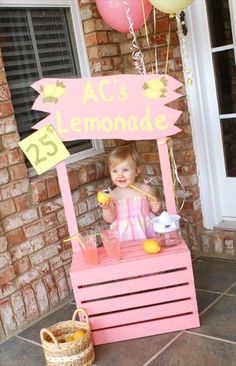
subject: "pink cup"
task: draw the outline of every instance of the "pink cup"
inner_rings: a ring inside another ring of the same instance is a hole
[[[116,230],[108,229],[106,230],[102,230],[101,232],[101,236],[104,247],[107,255],[110,259],[115,261],[120,259],[120,243],[117,231]]]
[[[89,230],[86,231],[81,233],[82,239],[83,240],[82,242],[83,244],[81,248],[82,249],[82,253],[87,264],[92,265],[96,265],[98,262],[97,250],[96,241],[96,235],[95,231]]]

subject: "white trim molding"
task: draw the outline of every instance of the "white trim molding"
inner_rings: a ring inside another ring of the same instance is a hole
[[[193,81],[192,85],[186,85],[193,139],[194,149],[196,156],[198,174],[200,190],[200,196],[203,215],[203,223],[205,228],[211,229],[222,220],[221,205],[219,195],[219,191],[217,172],[217,157],[212,155],[209,148],[211,144],[215,143],[214,134],[221,131],[212,130],[208,121],[212,118],[219,119],[217,99],[214,83],[214,71],[212,65],[209,61],[209,56],[211,53],[206,10],[205,1],[196,1],[186,10],[188,33],[186,40],[187,60],[189,68],[193,73]],[[212,111],[215,111],[215,117],[212,116]]]

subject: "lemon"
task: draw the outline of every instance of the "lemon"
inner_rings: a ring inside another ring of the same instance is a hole
[[[77,340],[84,336],[86,332],[85,331],[84,329],[80,329],[76,331],[73,335],[73,340]]]
[[[110,200],[110,196],[107,194],[101,191],[100,190],[97,194],[97,199],[100,205],[101,204],[105,204],[109,202]]]
[[[64,341],[67,343],[67,342],[71,342],[74,341],[74,340],[73,336],[69,336],[67,337],[66,337]]]
[[[155,254],[160,252],[161,248],[160,243],[155,239],[146,239],[143,243],[143,247],[144,251],[151,254]]]

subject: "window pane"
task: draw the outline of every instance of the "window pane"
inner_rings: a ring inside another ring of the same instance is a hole
[[[19,131],[22,135],[21,138],[26,137],[29,133],[31,125],[41,118],[41,114],[38,112],[31,111],[31,106],[37,94],[30,86],[33,81],[39,79],[39,75],[31,39],[27,16],[26,12],[19,9],[6,9],[2,8],[1,11],[0,34],[0,41],[7,77],[9,85]]]
[[[233,43],[230,19],[229,8],[228,0],[206,0],[207,10],[210,30],[211,42],[212,48],[227,45]]]
[[[213,55],[214,68],[216,76],[217,91],[218,95],[218,99],[220,114],[236,113],[236,70],[235,65],[234,50],[229,50],[215,53]]]
[[[63,9],[32,9],[31,14],[38,54],[43,76],[46,77],[75,77],[81,75],[78,75],[71,51],[72,46],[67,27],[66,17]]]
[[[232,119],[221,120],[222,140],[223,140],[224,154],[226,170],[226,173],[228,177],[236,177],[236,118]]]
[[[0,42],[8,81],[9,85],[17,123],[21,140],[33,132],[31,128],[34,124],[45,117],[46,113],[30,110],[38,94],[30,86],[33,82],[38,80],[43,77],[57,77],[64,78],[81,76],[78,63],[77,63],[78,57],[73,37],[68,30],[69,13],[66,9],[46,8],[35,8],[31,9],[25,8],[1,8],[0,37]],[[92,140],[78,140],[71,142],[66,142],[65,144],[71,153],[81,151],[92,147]]]

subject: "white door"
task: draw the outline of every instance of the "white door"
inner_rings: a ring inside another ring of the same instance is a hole
[[[188,34],[182,42],[184,46],[183,58],[193,76],[193,84],[186,87],[190,110],[194,144],[198,167],[198,172],[201,194],[201,200],[205,227],[210,229],[223,222],[235,226],[236,214],[236,66],[236,0],[194,0],[187,10],[187,22]]]

